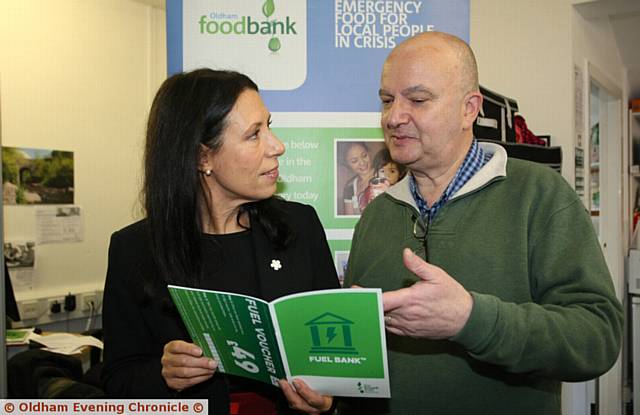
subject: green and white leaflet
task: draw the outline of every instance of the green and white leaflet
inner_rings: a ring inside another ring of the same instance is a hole
[[[254,379],[277,386],[277,379],[301,379],[318,392],[335,396],[390,397],[386,345],[381,294],[380,289],[340,289],[305,292],[282,297],[269,303],[257,298],[237,294],[173,286],[169,286],[170,293],[195,344],[202,348],[205,355],[218,360],[218,371]]]

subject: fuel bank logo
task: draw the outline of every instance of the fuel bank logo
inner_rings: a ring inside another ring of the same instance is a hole
[[[240,16],[236,14],[229,14],[213,12],[208,15],[201,15],[198,24],[200,34],[217,35],[270,35],[267,45],[268,49],[273,52],[277,52],[282,46],[281,36],[292,35],[297,35],[296,22],[289,16],[285,16],[280,20],[274,16],[276,9],[276,5],[274,0],[266,0],[263,4],[261,10],[263,16],[263,20],[258,20],[250,15]]]
[[[300,0],[183,0],[183,69],[187,70],[205,67],[236,70],[248,74],[262,90],[289,90],[296,89],[304,83],[307,75],[307,2]]]
[[[304,324],[309,327],[312,345],[310,353],[328,353],[351,354],[357,354],[357,351],[353,345],[351,326],[355,323],[345,318],[329,312],[326,312]]]

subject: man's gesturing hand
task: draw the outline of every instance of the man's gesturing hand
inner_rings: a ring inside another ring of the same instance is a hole
[[[469,317],[473,304],[473,299],[469,292],[453,278],[442,269],[426,262],[416,255],[406,247],[403,252],[403,259],[405,267],[421,279],[410,287],[383,293],[383,299],[386,327],[388,331],[394,334],[419,338],[444,339],[454,336],[463,328]]]

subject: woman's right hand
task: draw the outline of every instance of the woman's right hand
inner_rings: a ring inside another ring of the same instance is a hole
[[[179,340],[175,340],[168,343],[164,346],[164,351],[161,359],[162,369],[161,373],[168,387],[176,391],[180,391],[207,380],[213,376],[217,367],[217,362],[213,359],[203,356],[202,350],[194,344]]]

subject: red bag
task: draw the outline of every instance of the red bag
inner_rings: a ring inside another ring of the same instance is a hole
[[[546,142],[539,138],[528,129],[525,119],[520,115],[516,115],[515,118],[516,140],[517,143],[529,144],[534,145],[546,146]]]

